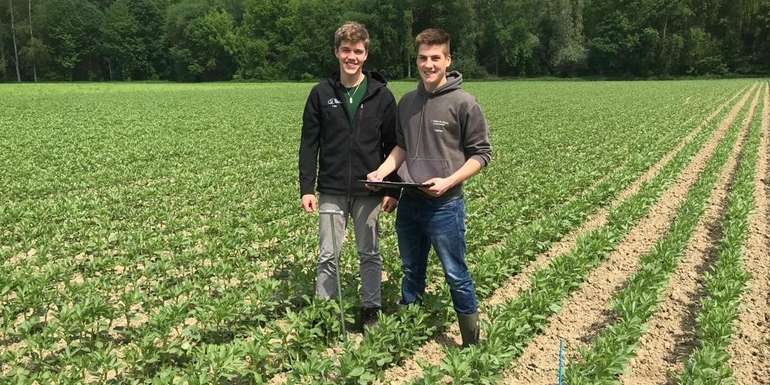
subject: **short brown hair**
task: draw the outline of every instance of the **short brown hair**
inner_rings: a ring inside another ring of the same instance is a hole
[[[424,44],[427,45],[446,45],[446,51],[445,53],[448,57],[450,53],[450,36],[445,30],[438,28],[429,28],[424,30],[417,35],[415,39],[415,50],[419,50],[420,46]]]
[[[369,40],[369,34],[364,25],[353,21],[347,21],[335,31],[335,49],[339,48],[344,41],[348,41],[352,43],[363,42],[365,48],[368,50]]]

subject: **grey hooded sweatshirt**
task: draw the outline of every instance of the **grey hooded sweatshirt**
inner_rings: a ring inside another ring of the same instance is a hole
[[[399,169],[398,174],[403,181],[420,183],[435,177],[448,177],[464,165],[468,159],[476,159],[484,168],[491,159],[491,146],[489,140],[489,130],[482,112],[475,98],[462,89],[462,75],[455,70],[447,74],[447,82],[432,92],[427,91],[420,81],[416,90],[403,95],[398,105],[398,116],[396,132],[397,145],[406,151],[406,159]],[[448,199],[462,194],[462,184],[447,191],[440,199]],[[408,190],[410,194],[420,190]],[[420,196],[428,196],[419,192]]]

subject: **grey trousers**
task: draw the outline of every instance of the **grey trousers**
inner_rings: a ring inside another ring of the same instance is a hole
[[[354,232],[359,262],[359,271],[361,279],[361,301],[363,307],[381,307],[381,298],[382,260],[379,252],[378,235],[379,230],[378,219],[382,197],[352,197],[348,199],[343,195],[321,194],[319,198],[319,210],[340,210],[345,214],[341,216],[319,215],[319,245],[320,251],[317,263],[316,296],[320,298],[331,298],[337,296],[337,289],[335,256],[339,253],[345,236],[345,231],[348,218],[352,218],[354,226]],[[332,230],[331,221],[335,220],[334,227],[337,237],[337,250],[333,250]]]

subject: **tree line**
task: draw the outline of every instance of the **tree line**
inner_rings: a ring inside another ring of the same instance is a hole
[[[391,0],[9,0],[0,0],[0,81],[135,80],[213,81],[239,79],[276,80],[312,80],[327,75],[337,67],[332,51],[334,30],[346,19],[365,23],[372,37],[367,67],[384,72],[390,79],[415,77],[413,36],[423,28],[441,26],[452,35],[453,67],[472,77],[567,76],[654,77],[770,73],[770,0]]]

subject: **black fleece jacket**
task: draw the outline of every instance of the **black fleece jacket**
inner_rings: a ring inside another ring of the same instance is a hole
[[[344,105],[345,91],[338,73],[314,86],[308,97],[304,111],[302,131],[299,152],[299,182],[301,195],[312,194],[317,190],[322,193],[356,196],[386,195],[398,197],[400,190],[386,189],[376,192],[369,191],[359,180],[366,179],[366,174],[378,168],[396,144],[396,104],[394,96],[386,86],[386,79],[376,72],[365,72],[368,83],[367,92],[356,112],[351,126],[347,110]],[[398,180],[395,173],[388,180]]]

